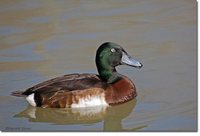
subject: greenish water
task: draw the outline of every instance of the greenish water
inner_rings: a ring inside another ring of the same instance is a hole
[[[0,109],[0,127],[2,131],[197,131],[197,31],[197,3],[193,0],[132,0],[86,1],[62,0],[58,1],[20,0],[15,1],[1,0],[0,3]],[[35,108],[28,105],[24,99],[9,96],[11,92],[17,90],[23,90],[43,81],[62,75],[72,73],[97,73],[96,67],[94,61],[96,50],[100,44],[107,41],[115,42],[121,45],[133,56],[143,63],[144,67],[140,70],[125,66],[121,66],[117,68],[120,73],[126,75],[133,80],[137,88],[138,95],[137,99],[121,105],[107,108],[103,108],[79,109],[75,110],[69,109],[49,109]]]

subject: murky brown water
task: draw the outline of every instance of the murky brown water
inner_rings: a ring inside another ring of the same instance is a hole
[[[19,1],[0,0],[0,116],[0,129],[6,131],[69,131],[174,131],[193,131],[197,130],[197,34],[197,18],[196,16],[197,4],[195,0],[130,0],[90,1],[74,1],[76,0],[61,1],[17,0]],[[12,91],[25,89],[35,84],[54,77],[75,72],[85,73],[97,73],[94,61],[95,52],[99,45],[107,41],[115,42],[121,45],[132,55],[143,63],[144,67],[140,70],[124,66],[117,67],[119,72],[130,77],[135,83],[138,91],[138,95],[137,99],[121,105],[107,108],[108,109],[83,109],[77,110],[49,109],[35,108],[31,107],[22,99],[10,96]]]

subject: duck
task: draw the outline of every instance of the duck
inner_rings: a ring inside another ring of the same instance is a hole
[[[116,67],[120,65],[125,65],[137,68],[141,68],[143,66],[142,63],[136,60],[132,57],[119,45],[115,43],[111,42],[105,42],[99,46],[96,52],[96,56],[95,60],[98,74],[84,73],[75,73],[62,76],[51,79],[43,82],[31,87],[24,91],[15,91],[10,94],[18,97],[23,97],[27,100],[30,105],[35,107],[50,108],[83,108],[99,106],[111,106],[121,104],[129,101],[133,99],[137,96],[136,88],[133,82],[128,77],[117,72]]]

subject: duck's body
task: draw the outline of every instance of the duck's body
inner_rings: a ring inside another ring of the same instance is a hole
[[[57,108],[73,107],[87,107],[103,105],[104,106],[113,105],[125,102],[132,99],[136,96],[136,90],[134,84],[126,77],[121,78],[120,80],[112,84],[109,84],[101,80],[98,75],[92,74],[71,74],[49,80],[34,86],[28,89],[24,93],[16,92],[12,94],[17,95],[25,96],[28,102],[33,106]]]
[[[86,107],[99,106],[101,105],[106,106],[113,105],[125,102],[131,100],[136,97],[136,90],[135,86],[132,81],[125,76],[124,76],[116,72],[115,66],[125,63],[128,65],[132,65],[135,67],[140,67],[143,65],[136,61],[132,64],[130,56],[123,50],[120,46],[113,43],[104,43],[97,51],[96,60],[96,64],[98,69],[99,75],[91,74],[74,74],[66,75],[49,80],[41,83],[30,88],[23,92],[13,92],[12,95],[17,96],[22,96],[26,98],[30,105],[35,106],[42,107],[61,108],[72,107],[70,108]]]

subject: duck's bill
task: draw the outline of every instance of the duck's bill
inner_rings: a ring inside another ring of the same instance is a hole
[[[124,51],[122,57],[121,62],[122,64],[127,65],[138,68],[141,68],[143,65],[138,61],[134,59],[129,55],[126,53]]]

